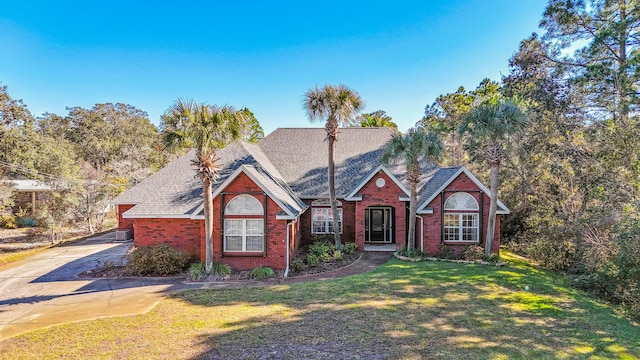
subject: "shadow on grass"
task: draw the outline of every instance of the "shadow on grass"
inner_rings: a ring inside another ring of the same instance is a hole
[[[594,302],[566,286],[563,279],[546,272],[514,267],[501,268],[445,263],[405,263],[394,260],[374,272],[330,281],[251,289],[183,292],[174,296],[178,299],[196,305],[209,307],[223,315],[223,326],[204,330],[198,341],[205,350],[192,358],[249,358],[272,359],[322,358],[328,359],[447,358],[543,358],[576,357],[632,358],[640,357],[640,328],[614,315],[610,309]]]

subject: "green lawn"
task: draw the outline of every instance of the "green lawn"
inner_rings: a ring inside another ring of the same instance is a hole
[[[192,291],[180,293],[162,302],[148,314],[71,324],[33,332],[0,343],[0,357],[9,359],[28,358],[191,358],[235,359],[239,358],[280,359],[318,358],[329,359],[419,359],[423,358],[468,359],[543,359],[547,358],[630,359],[640,358],[640,327],[617,315],[608,307],[567,286],[565,279],[517,262],[505,267],[433,262],[409,263],[393,260],[374,272],[331,281],[247,289]]]

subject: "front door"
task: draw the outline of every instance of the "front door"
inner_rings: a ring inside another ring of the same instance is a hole
[[[378,243],[391,243],[393,239],[392,234],[392,223],[391,208],[375,208],[369,208],[365,209],[365,218],[366,236],[367,242]]]

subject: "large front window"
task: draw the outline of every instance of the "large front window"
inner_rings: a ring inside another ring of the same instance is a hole
[[[265,243],[264,238],[264,212],[262,204],[254,197],[250,195],[240,195],[233,198],[227,205],[225,209],[224,230],[224,252],[264,252]]]
[[[317,234],[329,234],[334,233],[333,217],[331,208],[312,208],[312,233]],[[338,207],[338,231],[342,234],[342,209]]]
[[[443,222],[443,233],[445,242],[453,242],[457,241],[468,242],[479,242],[479,208],[478,203],[473,196],[465,192],[458,192],[449,196],[445,202],[444,207],[445,212]]]
[[[231,252],[264,252],[264,236],[263,232],[264,226],[264,219],[225,219],[225,247],[224,251]]]
[[[478,233],[479,229],[478,224],[478,214],[456,213],[446,213],[444,216],[444,241],[461,241],[478,242]]]

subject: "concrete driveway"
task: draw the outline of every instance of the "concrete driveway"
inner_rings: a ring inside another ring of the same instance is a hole
[[[112,261],[121,265],[123,256],[132,243],[114,243],[116,233],[112,232],[75,243],[49,249],[23,261],[6,266],[0,272],[0,340],[32,330],[59,324],[105,317],[139,314],[148,311],[170,291],[199,287],[195,285],[185,285],[183,279],[169,278],[92,279],[78,278],[77,273],[93,269],[106,261]]]

